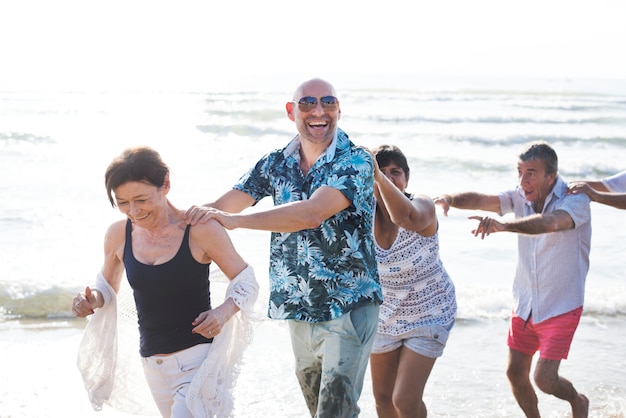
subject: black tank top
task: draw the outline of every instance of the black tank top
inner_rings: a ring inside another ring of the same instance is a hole
[[[126,239],[123,257],[128,280],[133,291],[138,317],[140,336],[140,355],[146,357],[156,354],[166,354],[188,348],[201,343],[211,342],[212,340],[191,332],[193,320],[202,312],[211,308],[210,299],[209,265],[200,263],[193,258],[189,245],[190,225],[187,225],[181,245],[173,259],[158,265],[149,265],[139,262],[134,256],[132,249],[132,224],[129,219],[126,226]]]

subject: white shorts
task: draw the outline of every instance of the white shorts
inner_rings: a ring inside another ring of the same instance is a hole
[[[419,327],[406,333],[397,336],[384,334],[377,332],[374,341],[371,354],[381,354],[390,352],[404,345],[405,346],[418,354],[431,358],[436,358],[442,355],[454,322],[446,326],[436,324]]]
[[[206,358],[211,345],[210,343],[202,343],[166,356],[152,356],[142,358],[144,373],[153,397],[162,416],[180,418],[185,417],[194,418],[186,406],[186,395],[190,384],[200,366]]]

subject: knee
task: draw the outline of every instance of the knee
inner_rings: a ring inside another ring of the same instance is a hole
[[[393,406],[393,399],[392,394],[393,393],[382,390],[377,390],[379,391],[374,391],[374,396],[377,407],[381,408],[386,409]]]
[[[508,379],[510,383],[514,385],[529,380],[528,372],[525,368],[520,366],[517,364],[513,364],[509,363],[506,370],[506,374]]]
[[[539,368],[536,368],[534,376],[534,380],[537,387],[543,392],[547,394],[553,394],[558,381],[558,375],[553,373],[547,372]]]
[[[393,402],[395,410],[399,412],[401,416],[411,416],[417,412],[419,417],[423,416],[423,414],[419,412],[422,408],[422,399],[415,396],[404,396],[398,397],[394,397]]]

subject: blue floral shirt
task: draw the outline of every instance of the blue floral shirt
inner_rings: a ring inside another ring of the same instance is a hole
[[[373,161],[367,152],[354,146],[346,133],[338,129],[334,139],[304,177],[300,168],[299,137],[294,138],[285,148],[272,151],[261,159],[254,167],[241,178],[234,188],[252,196],[257,202],[267,196],[273,196],[274,206],[304,200],[322,186],[332,187],[342,192],[352,205],[324,221],[319,227],[291,233],[272,233],[270,255],[270,296],[268,317],[276,319],[291,319],[313,322],[327,321],[338,317],[366,303],[383,301],[375,255],[372,228],[374,202],[373,193]]]

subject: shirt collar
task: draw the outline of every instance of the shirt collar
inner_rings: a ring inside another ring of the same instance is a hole
[[[556,178],[555,184],[552,190],[552,192],[555,196],[559,198],[563,198],[564,197],[566,193],[567,185],[560,175],[557,175],[557,180]]]
[[[333,139],[324,152],[325,154],[325,162],[329,162],[333,160],[337,146],[338,135],[339,129],[336,129],[334,134]],[[292,140],[285,148],[284,153],[285,157],[291,156],[298,153],[300,146],[300,136],[298,133]],[[299,154],[298,159],[299,161]]]
[[[544,202],[544,208],[548,206],[549,203],[553,200],[553,196],[559,199],[563,198],[565,196],[565,192],[567,188],[567,185],[561,177],[560,175],[557,175],[555,182],[552,188],[549,193],[548,193]],[[524,198],[526,206],[533,207],[533,202],[529,201]],[[518,186],[520,194],[524,196],[524,193],[522,188]]]

